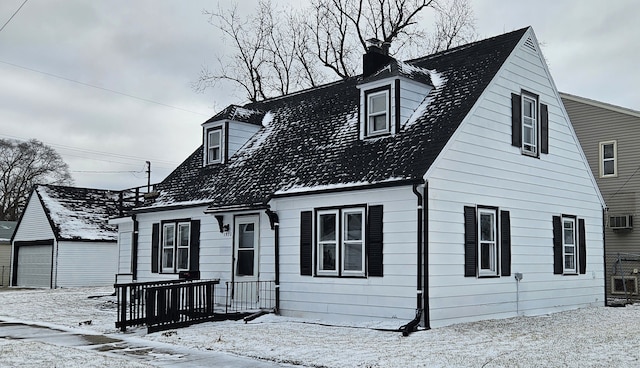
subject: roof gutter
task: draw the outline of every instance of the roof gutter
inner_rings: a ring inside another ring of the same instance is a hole
[[[413,178],[411,179],[404,179],[385,181],[373,183],[367,183],[348,185],[337,187],[330,187],[308,190],[303,189],[299,191],[292,191],[273,194],[267,199],[299,196],[340,192],[356,191],[360,190],[369,189],[385,188],[390,187],[403,186],[413,184],[421,184],[425,182],[421,178],[417,179]]]
[[[249,205],[243,204],[237,205],[219,206],[221,207],[210,205],[203,213],[209,214],[222,213],[238,211],[266,210],[270,207],[264,203],[255,203],[253,204],[247,204]]]

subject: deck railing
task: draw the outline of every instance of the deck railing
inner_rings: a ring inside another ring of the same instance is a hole
[[[146,323],[149,333],[168,329],[188,326],[197,323],[214,320],[215,319],[214,306],[214,289],[215,285],[219,284],[219,280],[206,280],[204,281],[193,281],[176,284],[148,287],[146,290]]]
[[[127,327],[146,325],[149,332],[181,327],[205,321],[242,318],[252,313],[273,311],[275,307],[275,281],[226,282],[226,295],[220,295],[223,299],[216,299],[215,286],[220,280],[207,280],[187,281],[181,279],[173,280],[150,282],[118,283],[114,285],[117,297],[117,318],[116,327],[125,332]]]
[[[175,284],[185,281],[179,280],[166,280],[164,281],[145,282],[125,283],[116,283],[114,286],[117,298],[117,318],[116,327],[125,332],[127,327],[143,325],[146,323],[146,308],[145,304],[146,298],[146,290],[151,287]]]
[[[236,313],[255,312],[275,309],[275,281],[248,281],[246,282],[226,282],[226,313]]]

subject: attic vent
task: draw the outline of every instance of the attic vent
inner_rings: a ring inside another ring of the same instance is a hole
[[[530,36],[525,42],[524,45],[527,48],[531,51],[535,53],[537,53],[537,49],[535,43]]]

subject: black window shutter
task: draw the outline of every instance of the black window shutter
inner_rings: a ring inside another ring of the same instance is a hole
[[[548,106],[545,104],[541,104],[540,107],[541,131],[541,153],[548,154],[549,129],[548,124],[549,126],[548,117]]]
[[[160,224],[155,222],[152,226],[152,231],[151,254],[151,273],[158,273],[159,263],[159,257],[160,235]]]
[[[301,211],[300,226],[300,275],[312,275],[312,241],[313,237],[312,228],[312,211]]]
[[[478,249],[477,244],[477,234],[476,211],[475,207],[465,206],[464,209],[465,242],[465,277],[477,277],[477,253]]]
[[[382,277],[383,275],[383,205],[369,206],[369,217],[367,227],[367,244],[368,266],[368,275]]]
[[[189,271],[199,271],[199,260],[200,226],[200,220],[192,220],[190,227],[190,260]]]
[[[500,211],[501,221],[501,239],[500,237],[501,245],[501,276],[510,276],[511,272],[511,243],[510,220],[510,215],[509,211]]]
[[[586,274],[586,241],[585,220],[583,219],[578,219],[579,227],[579,248],[578,252],[579,258],[579,274]]]
[[[521,96],[517,94],[511,94],[512,112],[512,146],[522,147],[521,131],[522,129],[521,114]]]
[[[553,216],[553,242],[554,264],[554,274],[563,274],[562,237],[562,222],[560,216]]]

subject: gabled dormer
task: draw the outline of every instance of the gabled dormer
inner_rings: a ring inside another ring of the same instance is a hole
[[[260,129],[265,113],[261,111],[251,110],[235,105],[230,105],[207,121],[202,124],[203,130],[203,166],[225,163]]]
[[[360,91],[360,138],[364,139],[380,137],[396,134],[410,119],[412,115],[425,100],[438,81],[432,81],[432,71],[400,62],[388,55],[388,45],[372,38],[367,52],[363,57],[363,76],[357,87]]]

